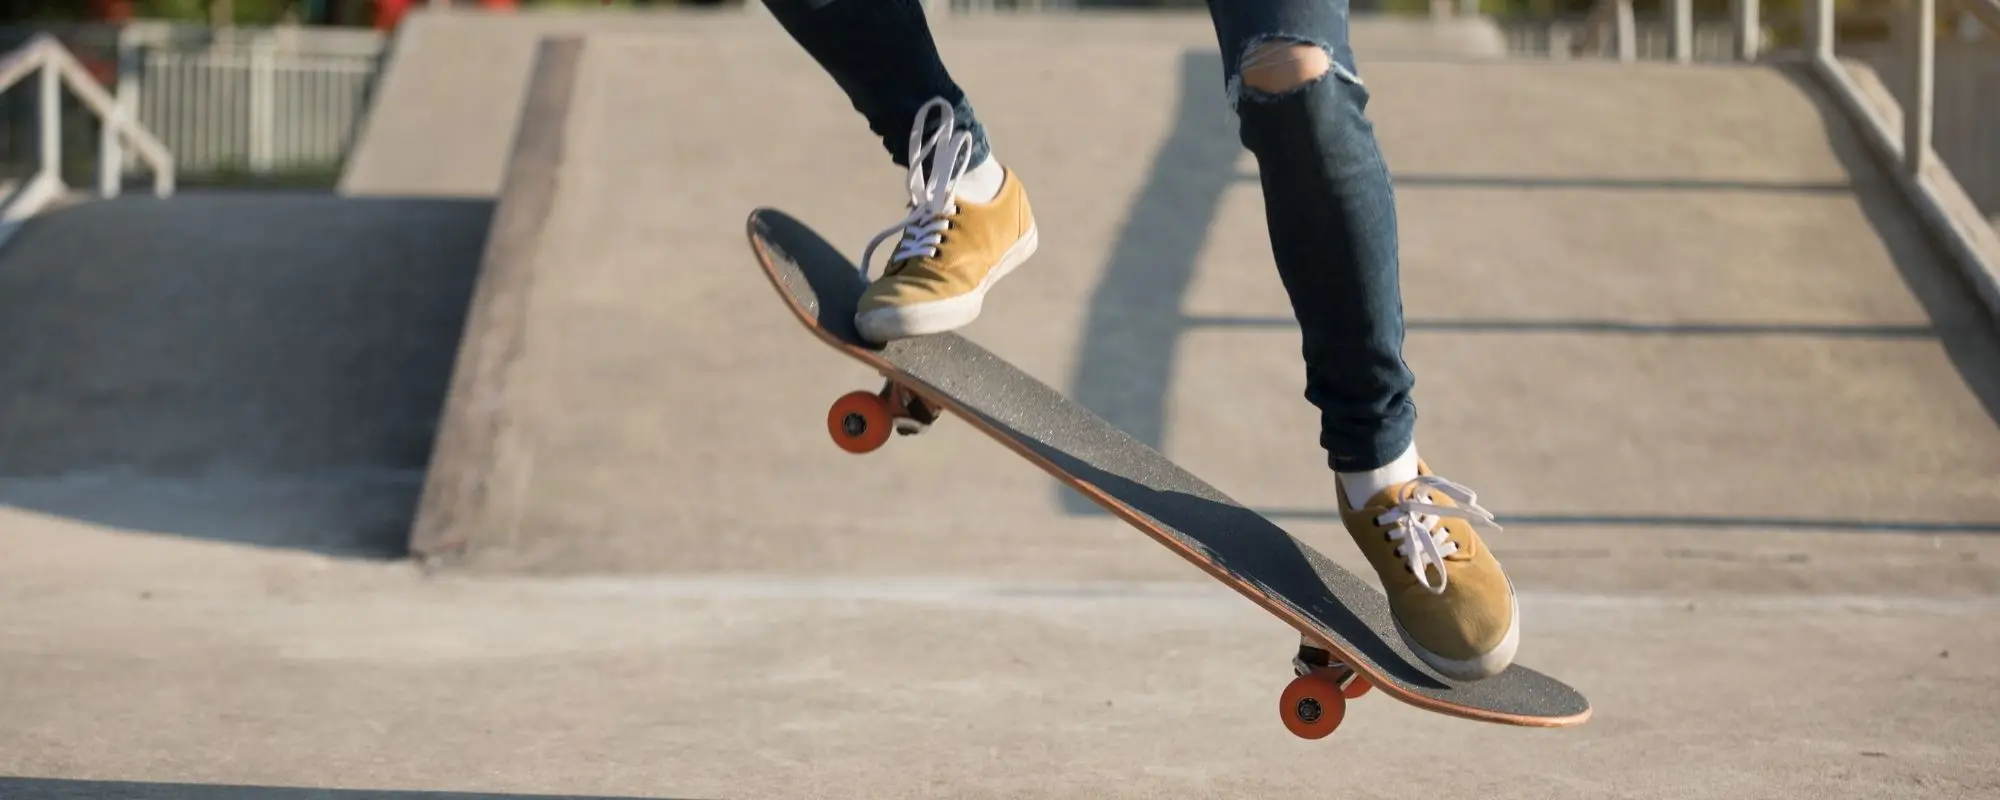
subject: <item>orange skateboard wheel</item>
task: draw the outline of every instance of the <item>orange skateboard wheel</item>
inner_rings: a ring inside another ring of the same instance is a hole
[[[1321,670],[1314,670],[1294,679],[1282,693],[1279,702],[1281,718],[1286,728],[1295,735],[1305,739],[1320,739],[1332,733],[1344,719],[1346,697],[1334,674]]]
[[[884,398],[874,392],[854,391],[840,397],[830,406],[827,423],[829,432],[836,444],[849,453],[864,454],[880,448],[889,438],[893,429],[891,412]]]
[[[1343,688],[1342,693],[1346,699],[1356,699],[1366,694],[1372,686],[1367,678],[1357,673],[1350,673],[1352,677],[1350,682]]]

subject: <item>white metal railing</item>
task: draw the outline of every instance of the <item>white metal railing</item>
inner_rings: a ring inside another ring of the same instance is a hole
[[[1931,134],[1935,117],[1934,102],[1938,0],[1902,0],[1909,28],[1903,42],[1910,65],[1900,150],[1907,172],[1919,173],[1930,153]],[[1636,59],[1637,40],[1633,0],[1600,0],[1586,20],[1588,31],[1583,48],[1604,48],[1603,33],[1609,29],[1616,59],[1628,62]],[[1807,0],[1806,51],[1813,66],[1836,85],[1855,90],[1834,54],[1835,0]],[[1744,60],[1757,59],[1763,48],[1758,0],[1732,0],[1732,22],[1736,31],[1737,57]],[[1667,12],[1672,24],[1673,59],[1684,64],[1692,59],[1693,27],[1692,0],[1668,0]],[[2000,0],[1955,0],[1990,31],[2000,34]]]
[[[1900,106],[1900,132],[1886,116],[1891,109],[1879,109],[1835,56],[1835,0],[1813,0],[1808,7],[1806,50],[1809,64],[1859,122],[1872,147],[1897,163],[1896,177],[1926,226],[1938,235],[1990,311],[2000,315],[2000,234],[1979,214],[1945,165],[1938,164],[1932,145],[1936,111],[1935,102],[1938,0],[1903,0],[1902,46],[1908,71]],[[1957,6],[1971,12],[1971,17],[1995,32],[2000,32],[2000,0],[1955,0]]]
[[[1937,162],[1933,139],[1937,115],[1935,96],[1937,72],[1939,0],[1899,0],[1891,10],[1899,16],[1891,28],[1899,33],[1893,47],[1901,54],[1900,97],[1877,103],[1836,56],[1835,0],[1806,1],[1803,55],[1808,68],[1823,82],[1860,128],[1870,147],[1883,156],[1923,222],[1940,239],[1976,287],[1987,307],[2000,315],[2000,232],[1978,212],[1949,168]],[[1584,46],[1605,49],[1599,33],[1609,28],[1616,59],[1630,62],[1636,57],[1632,0],[1601,0],[1589,15],[1591,38]],[[1748,61],[1760,57],[1762,49],[1757,0],[1734,0],[1731,15],[1736,29],[1737,57]],[[2000,0],[1944,0],[1993,34],[2000,35]],[[1688,62],[1692,0],[1667,0],[1675,31],[1674,60]]]
[[[2000,226],[2000,136],[1995,133],[2000,127],[2000,34],[1988,32],[1977,16],[1956,7],[1938,17],[1939,35],[1936,44],[1931,149],[1979,209],[1996,224]],[[1909,32],[1906,25],[1889,29],[1890,36],[1878,41],[1841,42],[1836,51],[1856,79],[1872,78],[1884,88],[1869,87],[1878,93],[1897,86],[1891,96],[1898,107],[1909,99],[1903,96],[1914,82],[1904,42]],[[1901,120],[1891,113],[1892,123],[1900,131]]]
[[[134,121],[73,55],[53,37],[42,33],[0,59],[0,92],[33,75],[39,74],[38,173],[8,200],[0,218],[16,222],[68,193],[69,188],[62,178],[61,90],[66,87],[104,120],[104,142],[128,141],[153,170],[155,195],[166,197],[174,191],[175,161],[166,147]],[[98,172],[99,192],[108,198],[120,193],[122,178],[122,157],[117,147],[100,147]]]
[[[1585,37],[1576,44],[1582,50],[1604,50],[1607,37],[1618,61],[1631,62],[1637,60],[1639,39],[1637,20],[1633,0],[1600,0],[1584,20]],[[1755,60],[1764,46],[1759,0],[1731,0],[1731,27],[1735,30],[1733,57],[1743,60]],[[1689,63],[1694,60],[1696,34],[1692,0],[1668,0],[1665,7],[1669,31],[1670,58],[1677,63]]]

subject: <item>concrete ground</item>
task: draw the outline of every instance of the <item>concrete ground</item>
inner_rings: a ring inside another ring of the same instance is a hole
[[[1042,582],[966,576],[915,577],[702,575],[610,578],[420,577],[409,566],[183,541],[13,513],[0,528],[1,773],[99,783],[0,783],[7,798],[232,798],[225,785],[354,790],[310,797],[353,800],[381,789],[662,798],[837,797],[1341,797],[1648,798],[1984,798],[2000,789],[1999,703],[1991,689],[2000,606],[1976,585],[1936,586],[1942,597],[1785,591],[1785,565],[1762,591],[1579,592],[1537,587],[1525,597],[1526,659],[1587,691],[1598,711],[1585,727],[1552,731],[1489,726],[1430,715],[1379,697],[1355,704],[1335,737],[1312,743],[1289,737],[1275,713],[1293,641],[1263,612],[1206,582]],[[1904,538],[1910,551],[1991,565],[2000,555],[1990,543]],[[1693,571],[1712,561],[1659,558],[1655,572]],[[161,783],[196,784],[183,794],[144,794]],[[1134,535],[1129,550],[1140,560],[1157,554]],[[1736,556],[1788,561],[1765,546]]]
[[[839,95],[772,25],[591,35],[561,117],[539,118],[517,96],[533,75],[490,74],[491,117],[560,132],[535,240],[485,252],[526,270],[507,379],[445,409],[447,429],[470,406],[513,466],[471,509],[470,547],[434,571],[324,543],[211,532],[138,514],[89,516],[90,476],[117,470],[120,451],[62,450],[61,470],[0,458],[6,487],[65,487],[67,501],[0,508],[0,769],[7,800],[481,797],[1096,797],[1857,798],[1988,798],[2000,793],[2000,702],[1991,690],[2000,648],[2000,340],[1817,87],[1782,68],[1506,63],[1429,51],[1362,61],[1401,203],[1406,297],[1425,451],[1445,474],[1475,487],[1509,527],[1492,542],[1525,594],[1523,662],[1579,687],[1597,710],[1582,728],[1536,731],[1459,721],[1369,696],[1331,740],[1297,741],[1276,719],[1295,634],[967,427],[950,423],[862,460],[835,451],[820,428],[825,401],[871,380],[809,339],[760,284],[740,227],[752,205],[780,205],[854,250],[897,216],[897,176]],[[1334,526],[1283,294],[1268,263],[1253,164],[1235,146],[1212,47],[1193,37],[1090,36],[1124,29],[1116,18],[1079,22],[1058,42],[1017,23],[941,25],[940,39],[1044,219],[1043,254],[1002,289],[970,335],[1356,567]],[[529,189],[504,182],[507,146],[399,163],[384,133],[350,176],[350,194],[500,196],[493,245]],[[494,28],[438,26],[406,46],[372,132],[409,128],[426,90],[406,65],[492,51]],[[319,487],[399,461],[334,445],[281,485]],[[215,464],[193,457],[142,463],[192,509],[209,502]],[[70,401],[147,409],[143,393],[90,394],[69,381]],[[514,30],[502,62],[526,67],[527,36]],[[494,464],[431,463],[432,469],[491,476]],[[74,278],[43,268],[16,293]],[[295,430],[223,427],[224,435],[299,436]],[[281,519],[295,497],[272,488],[268,514]]]

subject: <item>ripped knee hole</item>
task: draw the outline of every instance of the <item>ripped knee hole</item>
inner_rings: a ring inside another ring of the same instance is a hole
[[[1332,60],[1325,48],[1310,43],[1294,41],[1273,41],[1259,45],[1248,52],[1242,60],[1241,79],[1245,86],[1268,94],[1280,94],[1306,85],[1328,74],[1332,68]]]

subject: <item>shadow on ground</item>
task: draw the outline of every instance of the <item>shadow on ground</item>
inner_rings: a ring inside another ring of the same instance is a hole
[[[490,218],[491,201],[352,199],[319,193],[193,193],[166,200],[140,197],[84,204],[34,218],[0,249],[0,432],[0,503],[121,528],[356,556],[401,556],[430,449]]]
[[[1157,152],[1151,176],[1138,194],[1113,247],[1108,267],[1093,293],[1080,354],[1068,391],[1076,400],[1151,447],[1162,447],[1171,368],[1182,336],[1193,327],[1297,328],[1291,317],[1193,316],[1181,313],[1208,230],[1231,183],[1258,179],[1236,169],[1240,146],[1230,125],[1218,125],[1204,96],[1218,67],[1212,52],[1185,55],[1175,123]],[[1811,101],[1850,180],[1815,182],[1397,175],[1398,189],[1500,187],[1560,191],[1584,188],[1647,192],[1854,193],[1927,319],[1928,325],[1639,324],[1610,320],[1409,319],[1408,330],[1482,334],[1549,333],[1671,336],[1765,336],[1939,340],[1961,377],[1994,421],[2000,418],[2000,331],[1974,300],[1976,294],[1935,249],[1847,117],[1802,66],[1774,64]],[[1502,521],[1537,526],[1746,528],[1881,533],[2000,533],[2000,523],[1915,523],[1844,518],[1770,518],[1546,515],[1529,513]],[[1066,514],[1103,515],[1104,510],[1058,483],[1053,487]],[[1330,509],[1267,509],[1273,517],[1305,521],[1338,520]]]
[[[1232,121],[1219,120],[1215,112],[1222,71],[1219,51],[1192,51],[1182,56],[1173,125],[1156,151],[1151,170],[1116,235],[1106,269],[1089,299],[1080,356],[1068,382],[1068,396],[1150,447],[1159,448],[1164,438],[1164,400],[1171,388],[1174,353],[1186,325],[1180,311],[1210,227],[1231,184],[1236,180],[1241,147]],[[1105,514],[1096,504],[1057,484],[1063,509],[1070,514]]]
[[[12,778],[0,778],[0,796],[13,800],[669,800],[665,798],[651,798],[567,795],[470,793],[415,791],[323,789],[292,787],[251,786]]]

